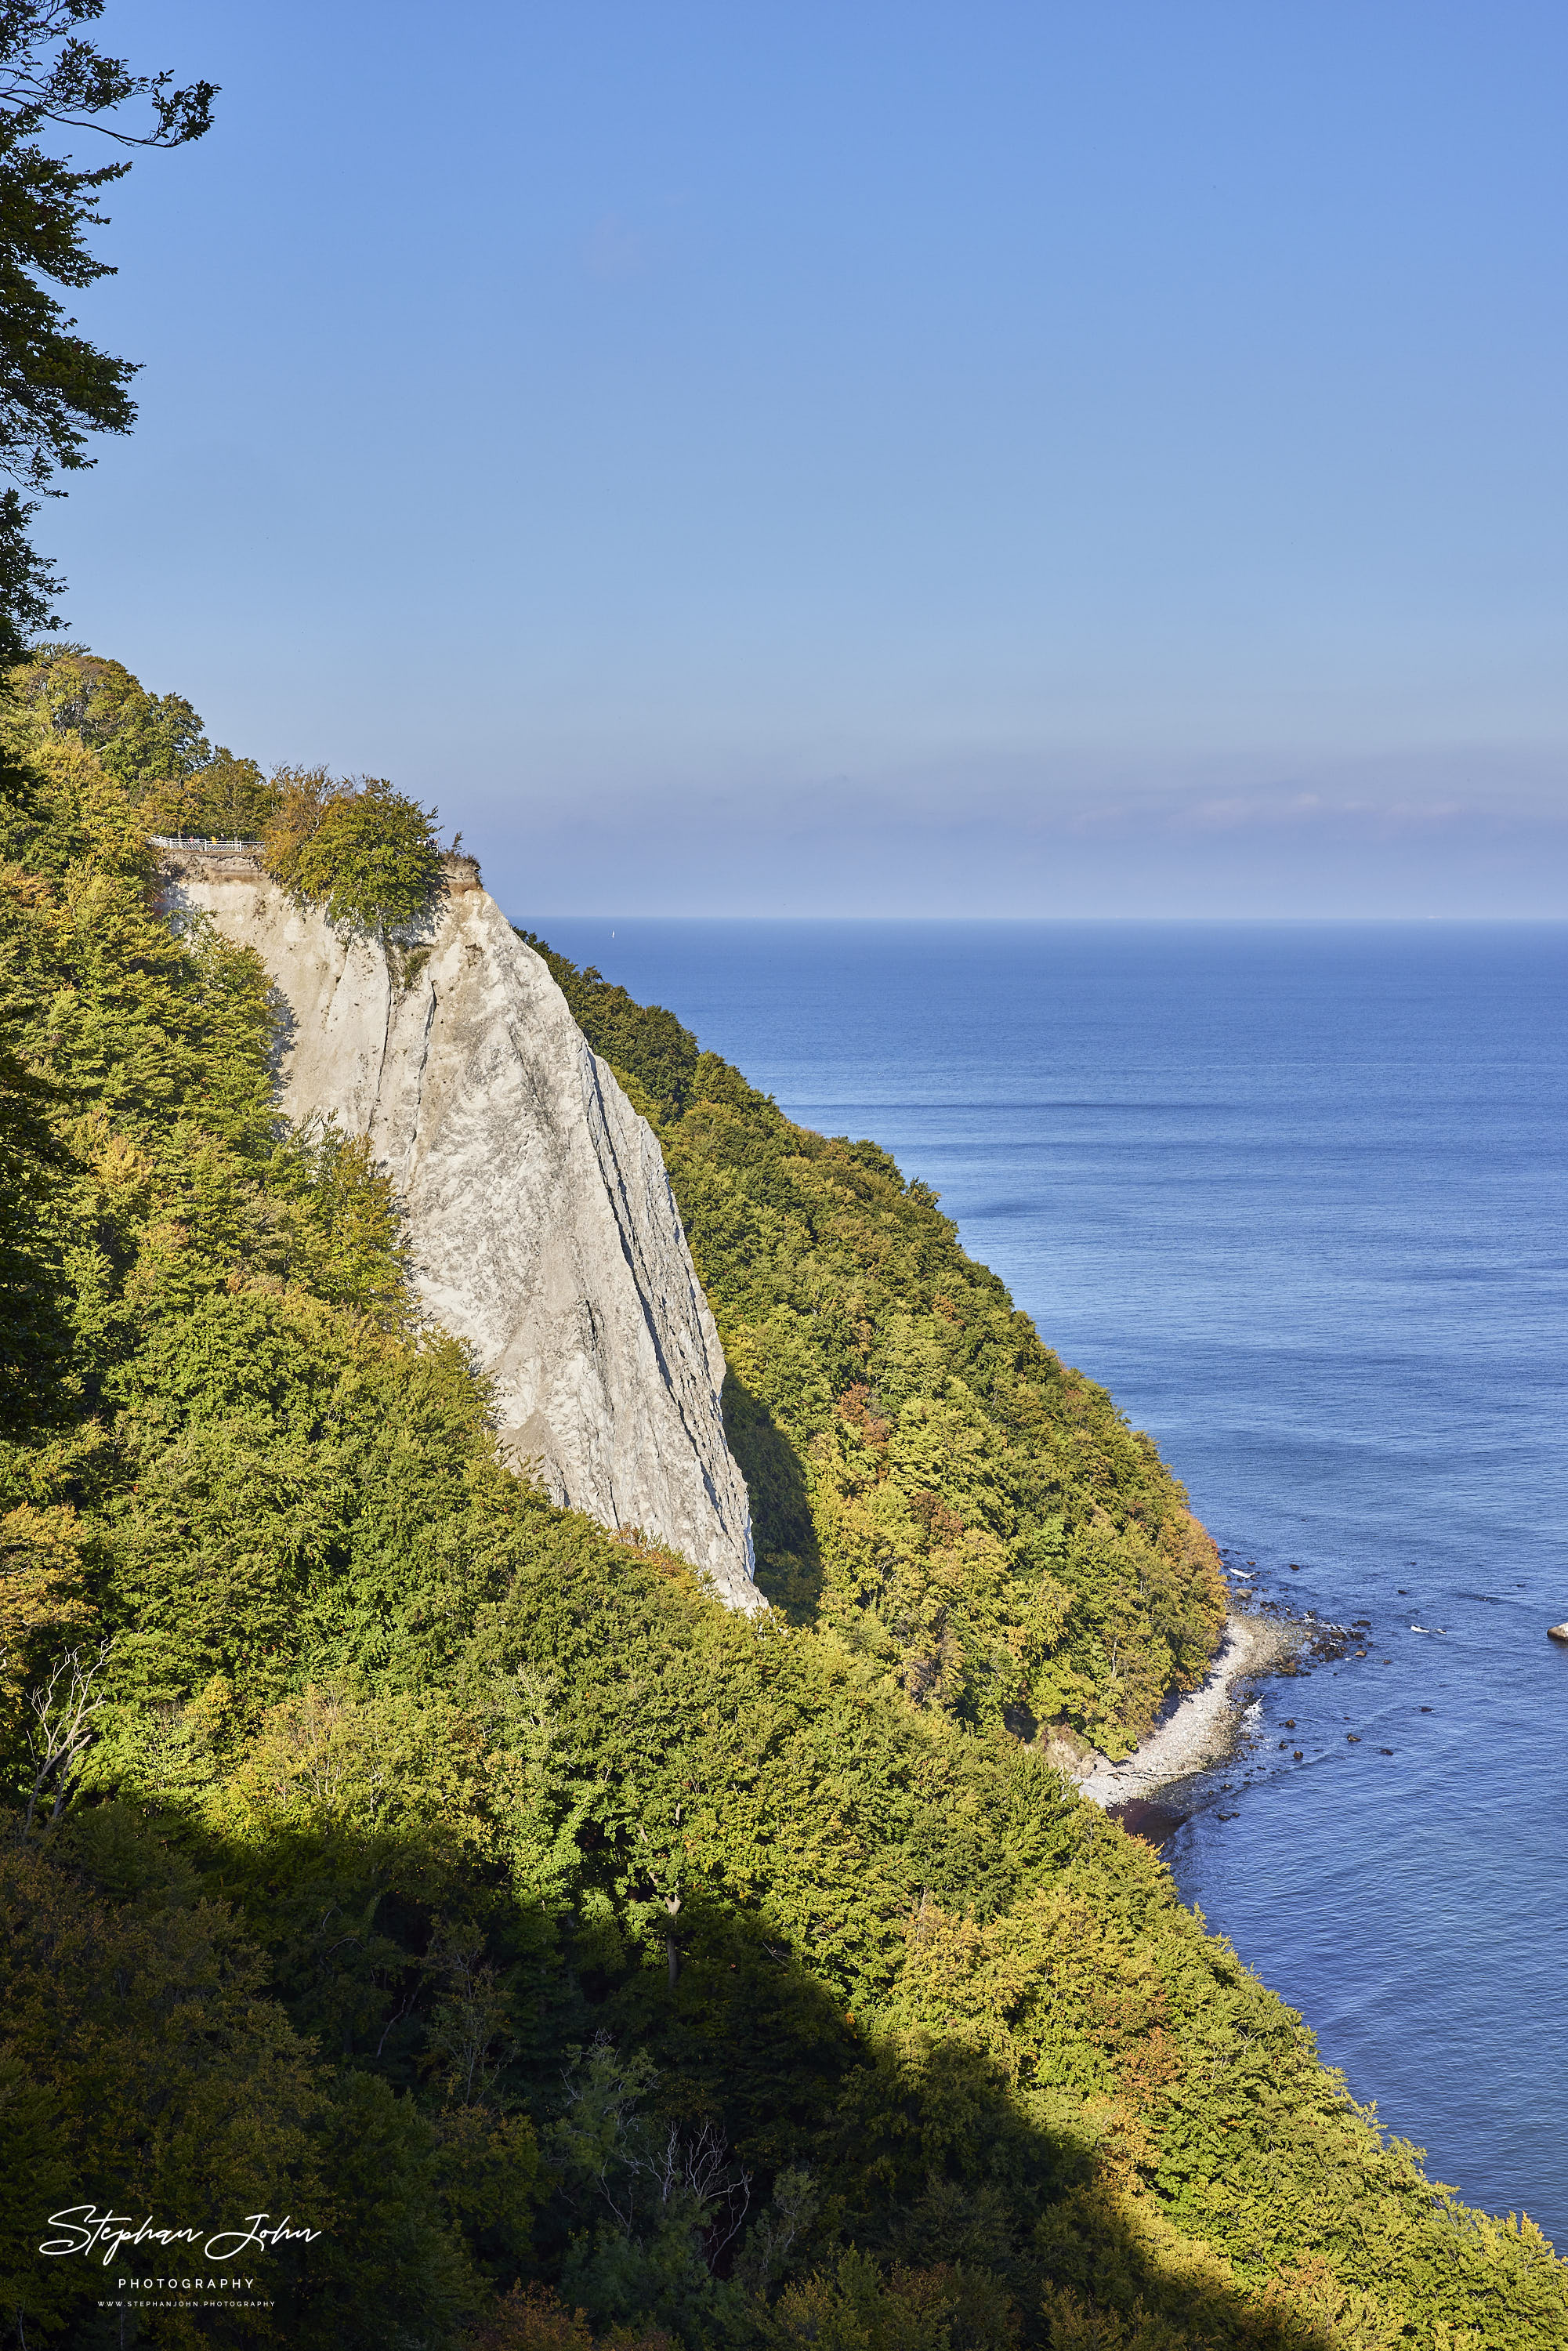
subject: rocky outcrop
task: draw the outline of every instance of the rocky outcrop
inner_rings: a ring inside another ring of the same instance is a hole
[[[471,1344],[494,1389],[504,1446],[535,1468],[553,1497],[615,1529],[640,1529],[705,1569],[729,1605],[758,1610],[746,1488],[726,1442],[718,1395],[726,1369],[716,1329],[695,1275],[656,1138],[583,1038],[545,963],[517,937],[468,858],[447,859],[447,893],[426,932],[394,949],[339,935],[316,910],[302,910],[268,880],[247,846],[162,844],[166,903],[173,915],[206,914],[223,935],[258,951],[286,1006],[278,1058],[282,1106],[297,1121],[320,1113],[369,1138],[405,1202],[422,1297],[435,1319]]]

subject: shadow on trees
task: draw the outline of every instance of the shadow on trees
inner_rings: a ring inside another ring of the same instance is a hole
[[[810,1624],[816,1615],[822,1585],[822,1572],[803,1467],[796,1450],[767,1406],[729,1370],[724,1381],[721,1398],[727,1442],[745,1479],[751,1508],[758,1583],[769,1602],[795,1624]]]
[[[533,2304],[495,2303],[518,2280],[552,2288],[597,2331],[653,2326],[692,2346],[837,2342],[980,2351],[991,2343],[1244,2346],[1255,2351],[1315,2351],[1317,2332],[1159,2262],[1129,2231],[1085,2144],[1031,2117],[984,2054],[956,2043],[894,2041],[847,2016],[760,1917],[693,1893],[682,1914],[683,1965],[672,1989],[663,1943],[602,1907],[534,1900],[458,1874],[437,1837],[332,1832],[234,1844],[117,1801],[96,1805],[26,1844],[9,1828],[0,1863],[4,1948],[5,2339],[22,2342],[426,2346],[555,2341]],[[148,2314],[99,2307],[116,2277],[210,2272],[200,2244],[133,2248],[112,2262],[37,2253],[50,2214],[82,2204],[163,2228],[241,2229],[248,2214],[320,2232],[224,2263],[269,2308]]]

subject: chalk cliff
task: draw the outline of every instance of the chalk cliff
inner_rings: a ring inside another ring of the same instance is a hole
[[[267,877],[254,851],[184,843],[163,846],[165,901],[173,914],[206,914],[224,935],[256,948],[287,1008],[279,1068],[283,1107],[293,1119],[331,1113],[347,1131],[367,1134],[405,1201],[422,1299],[440,1323],[472,1344],[495,1389],[504,1445],[536,1465],[552,1496],[613,1528],[640,1528],[706,1569],[729,1605],[758,1610],[746,1487],[726,1443],[719,1401],[724,1355],[689,1254],[656,1138],[583,1038],[545,963],[517,937],[468,858],[447,859],[447,893],[427,930],[399,953],[395,973],[379,945],[339,935],[317,910],[302,911]]]

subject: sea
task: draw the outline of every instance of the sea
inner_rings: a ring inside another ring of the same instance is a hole
[[[875,1140],[939,1193],[967,1251],[997,1270],[1061,1356],[1105,1385],[1182,1479],[1248,1604],[1354,1631],[1345,1656],[1260,1687],[1231,1757],[1176,1793],[1188,1816],[1164,1849],[1182,1896],[1312,2028],[1324,2061],[1469,2204],[1529,2214],[1568,2252],[1568,1655],[1546,1633],[1568,1614],[1568,925],[684,920],[517,917],[643,1000],[662,1002],[808,1127]]]

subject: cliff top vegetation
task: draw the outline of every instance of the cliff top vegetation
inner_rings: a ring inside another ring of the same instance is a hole
[[[429,918],[444,887],[435,815],[400,793],[383,778],[336,780],[323,768],[280,768],[273,778],[277,800],[263,829],[264,862],[271,876],[301,903],[319,904],[333,925],[382,936],[423,924]]]
[[[301,904],[319,904],[334,925],[383,938],[427,920],[444,886],[435,818],[382,778],[337,778],[323,768],[281,767],[266,776],[257,763],[209,742],[200,716],[182,695],[151,695],[124,665],[71,643],[41,645],[8,674],[9,696],[0,710],[0,734],[14,758],[47,771],[75,749],[91,752],[107,776],[124,788],[125,804],[148,835],[260,840],[267,872]]]
[[[1568,2337],[1568,2273],[1530,2224],[1469,2212],[1319,2064],[1310,2032],[1188,1910],[1154,1853],[1077,1798],[1008,1712],[1042,1675],[1080,1673],[1105,1729],[1127,1727],[1092,1645],[1123,1621],[1158,1656],[1202,1640],[1206,1558],[1171,1478],[1099,1394],[1066,1373],[875,1146],[807,1137],[661,1015],[559,966],[599,1040],[658,1119],[738,1377],[731,1405],[783,1605],[758,1622],[726,1614],[680,1560],[556,1509],[498,1458],[485,1391],[460,1349],[419,1316],[395,1198],[361,1141],[287,1127],[273,1092],[273,1001],[255,956],[160,914],[141,782],[87,726],[48,724],[0,766],[0,2325],[17,2345],[112,2340],[99,2262],[37,2257],[47,2215],[83,2202],[175,2225],[265,2210],[320,2231],[259,2258],[269,2309],[158,2314],[143,2340],[410,2351],[1547,2351]],[[1058,1641],[1024,1637],[1044,1577],[1064,1596]]]
[[[41,645],[8,672],[0,708],[0,736],[13,758],[48,768],[52,753],[68,757],[73,747],[91,751],[108,776],[123,788],[126,801],[149,834],[257,837],[277,810],[281,794],[255,761],[211,745],[193,705],[178,694],[151,695],[123,664],[94,654],[84,645],[62,642]]]

